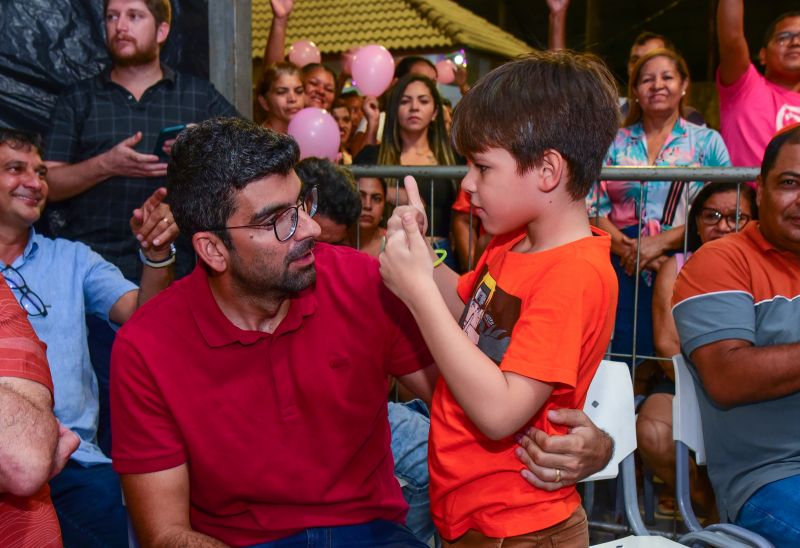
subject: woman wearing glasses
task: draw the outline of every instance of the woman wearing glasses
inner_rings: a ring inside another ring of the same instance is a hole
[[[713,183],[704,187],[697,195],[691,207],[687,228],[687,239],[686,252],[680,252],[667,259],[658,272],[654,286],[653,311],[654,339],[657,356],[669,359],[680,352],[680,342],[671,311],[671,300],[674,283],[683,265],[700,246],[744,228],[750,220],[758,219],[754,190],[746,184],[726,183]],[[671,493],[675,484],[675,452],[672,437],[672,402],[675,392],[674,373],[671,361],[658,361],[664,375],[640,409],[637,424],[638,447],[644,463],[663,481]],[[697,475],[697,469],[692,462],[691,477],[692,497],[697,507],[707,515],[714,514],[714,501],[713,492],[705,474]],[[665,497],[660,504],[666,510],[674,510],[674,501]]]
[[[633,350],[633,334],[636,330],[636,356],[653,356],[651,315],[652,285],[654,274],[673,252],[683,247],[686,206],[702,186],[702,182],[668,181],[654,181],[642,184],[638,181],[601,181],[586,200],[589,212],[596,225],[610,234],[612,239],[612,259],[620,284],[617,317],[612,345],[613,352],[630,355]],[[730,166],[729,154],[720,136],[716,131],[690,123],[681,117],[682,106],[689,84],[688,70],[683,59],[674,50],[656,49],[642,56],[633,68],[628,90],[630,109],[624,124],[611,146],[605,160],[606,166],[652,166],[667,167]],[[637,326],[633,320],[637,271],[643,273],[639,284]]]

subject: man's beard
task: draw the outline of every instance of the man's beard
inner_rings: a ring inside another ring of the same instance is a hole
[[[292,261],[301,257],[314,248],[314,242],[311,238],[299,243],[287,253],[281,266],[269,265],[263,256],[255,259],[249,264],[245,265],[234,248],[231,248],[231,276],[243,294],[251,296],[257,299],[264,298],[282,298],[287,295],[297,293],[314,284],[316,277],[315,265],[313,263],[299,270],[290,271],[289,267]]]
[[[158,45],[154,41],[150,48],[140,50],[138,41],[130,40],[136,46],[134,53],[122,56],[118,54],[112,44],[107,45],[107,50],[112,60],[115,67],[127,67],[147,65],[158,59],[159,55]]]

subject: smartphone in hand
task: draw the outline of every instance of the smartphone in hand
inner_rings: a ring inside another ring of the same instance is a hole
[[[176,138],[179,133],[187,127],[185,123],[178,125],[162,128],[159,133],[157,139],[153,152],[153,153],[161,158],[164,162],[168,162],[168,155],[164,152],[163,147],[166,141]]]

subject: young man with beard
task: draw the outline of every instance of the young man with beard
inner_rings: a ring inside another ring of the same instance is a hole
[[[388,374],[394,376],[415,393],[429,401],[437,371],[408,310],[381,283],[377,260],[350,248],[313,242],[321,230],[312,219],[317,200],[313,190],[304,194],[293,168],[300,152],[293,139],[241,120],[216,118],[189,129],[176,140],[168,175],[168,187],[180,227],[190,236],[200,262],[193,272],[151,301],[119,332],[112,356],[113,457],[139,539],[145,546],[268,546],[280,538],[281,546],[424,547],[403,524],[407,509],[393,471],[386,400]],[[570,478],[584,477],[603,466],[611,451],[596,428],[584,422],[562,439],[580,449],[571,452]],[[541,465],[541,456],[533,447],[530,452]],[[544,475],[534,463],[531,470]]]
[[[49,167],[50,203],[44,216],[51,235],[83,242],[120,269],[127,279],[137,283],[142,273],[137,254],[138,241],[130,237],[127,221],[132,211],[165,182],[166,158],[154,154],[159,132],[164,128],[197,122],[216,116],[236,116],[236,111],[209,82],[173,70],[159,61],[159,53],[170,32],[171,13],[169,0],[105,0],[105,20],[107,48],[113,64],[96,76],[73,84],[62,93],[54,106],[44,159]],[[91,358],[100,384],[100,411],[99,446],[110,452],[110,434],[108,424],[108,363],[114,335],[105,323],[88,316]],[[176,240],[177,256],[175,271],[178,277],[188,273],[194,264],[193,250],[187,239]]]
[[[236,111],[209,82],[178,72],[160,63],[159,53],[170,32],[171,14],[169,0],[105,0],[105,20],[107,47],[113,64],[95,77],[75,83],[61,94],[51,115],[52,126],[46,141],[45,159],[48,165],[48,182],[51,189],[50,202],[62,202],[47,215],[54,235],[84,242],[121,269],[126,278],[136,281],[142,272],[136,256],[137,242],[130,238],[126,223],[131,210],[139,205],[157,188],[163,186],[167,163],[164,157],[154,154],[160,129],[201,121],[215,116],[237,116]],[[179,239],[176,271],[179,276],[188,272],[193,265],[191,244]],[[168,153],[169,141],[163,152]]]

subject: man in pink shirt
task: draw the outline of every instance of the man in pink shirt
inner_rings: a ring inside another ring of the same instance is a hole
[[[717,85],[720,97],[721,133],[730,153],[732,163],[736,166],[759,166],[766,146],[772,136],[783,127],[800,121],[800,11],[788,12],[777,18],[768,28],[758,55],[759,62],[765,69],[762,76],[750,61],[749,49],[744,35],[744,13],[743,0],[720,0],[717,13],[718,34],[720,51],[720,63],[717,76]]]

